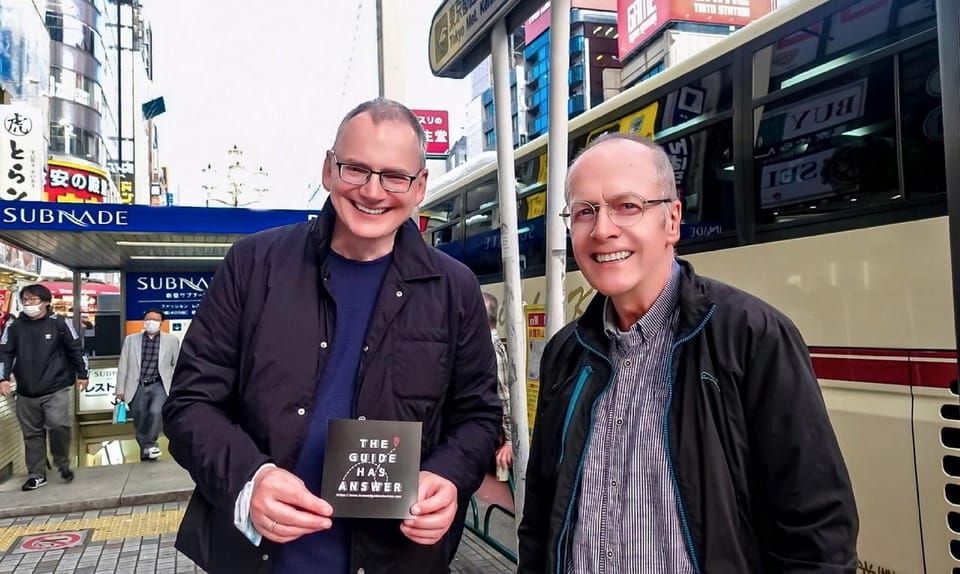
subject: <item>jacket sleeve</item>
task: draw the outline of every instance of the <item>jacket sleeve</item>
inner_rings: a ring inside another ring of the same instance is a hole
[[[130,400],[127,396],[127,378],[129,374],[130,349],[131,335],[125,337],[122,345],[120,357],[118,363],[116,394],[124,395],[127,400]]]
[[[544,436],[542,418],[549,402],[549,397],[546,391],[555,385],[556,371],[552,368],[556,363],[556,348],[559,344],[559,333],[547,345],[541,357],[540,372],[540,385],[533,433],[526,472],[526,482],[523,513],[518,530],[518,567],[517,574],[544,574],[547,570],[547,548],[549,533],[549,519],[555,488],[555,484],[548,484],[543,475],[543,450],[552,446],[556,448],[558,437]]]
[[[11,378],[17,346],[17,329],[15,326],[17,319],[10,319],[6,325],[0,338],[0,381],[8,380]]]
[[[438,445],[421,464],[422,469],[442,476],[454,483],[461,498],[473,494],[479,487],[494,456],[499,442],[502,411],[497,392],[497,365],[479,284],[471,276],[472,284],[460,287],[463,309],[456,340],[450,386],[443,409],[442,436]]]
[[[83,343],[72,321],[64,317],[59,318],[63,323],[61,330],[61,342],[65,351],[68,360],[75,373],[77,379],[88,379],[88,360],[83,348]]]
[[[232,512],[234,504],[246,481],[263,464],[271,461],[259,449],[234,416],[238,409],[238,373],[240,328],[245,303],[244,279],[251,274],[252,256],[247,255],[245,241],[241,240],[231,248],[214,277],[186,334],[172,382],[169,396],[163,407],[163,425],[172,457],[189,472],[201,494],[212,506]]]
[[[815,572],[822,573],[855,573],[857,566],[856,544],[858,533],[858,519],[851,482],[809,358],[809,352],[797,328],[784,317],[769,320],[766,331],[756,338],[751,350],[753,362],[747,382],[744,406],[749,427],[752,468],[754,527],[760,542],[765,571],[785,573]]]

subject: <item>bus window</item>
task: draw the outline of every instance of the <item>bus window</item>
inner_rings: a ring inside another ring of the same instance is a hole
[[[666,138],[689,125],[690,123],[728,111],[732,108],[732,71],[730,66],[726,66],[665,95],[649,107],[656,117],[656,139]],[[643,117],[636,129],[646,131],[645,125],[649,125],[651,118]]]
[[[445,224],[455,219],[460,217],[462,209],[462,195],[458,194],[440,203],[432,205],[429,209],[421,210],[420,217],[429,217],[427,230],[429,230]]]
[[[863,0],[829,16],[790,33],[754,54],[754,97],[760,97],[825,73],[836,67],[916,33],[936,26],[934,3],[928,0]]]
[[[546,191],[540,191],[518,199],[518,236],[519,254],[522,265],[521,271],[534,270],[541,270],[545,267],[546,225]]]
[[[943,137],[943,121],[941,104],[938,48],[935,41],[917,48],[900,54],[902,149],[903,147],[904,194],[907,198],[920,194],[946,193],[945,159]]]
[[[462,259],[462,227],[459,222],[452,225],[437,229],[431,233],[431,245],[453,257],[458,259]]]
[[[499,209],[495,208],[487,211],[469,214],[465,220],[465,246],[464,261],[474,272],[478,276],[500,274],[502,267],[502,260],[500,242],[500,226]]]
[[[470,214],[475,211],[491,207],[497,203],[498,199],[498,193],[497,180],[495,180],[485,182],[477,187],[467,191],[466,196],[466,213]]]
[[[894,110],[893,60],[888,58],[817,84],[778,100],[755,113],[761,117],[754,148],[754,180],[757,191],[758,223],[774,223],[808,218],[867,205],[885,203],[899,199]]]
[[[681,239],[694,239],[735,231],[736,223],[734,192],[734,176],[732,120],[726,120],[699,131],[676,139],[659,142],[670,157],[673,166],[678,195],[683,205],[683,224],[681,230]]]

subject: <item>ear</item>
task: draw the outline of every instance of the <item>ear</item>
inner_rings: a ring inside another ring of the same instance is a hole
[[[682,210],[682,205],[680,201],[676,200],[666,205],[666,209],[665,226],[669,245],[676,245],[679,241],[681,232]]]
[[[425,197],[425,193],[429,171],[427,168],[423,168],[417,180],[414,185],[416,193],[416,200],[415,205],[420,205],[423,201]]]
[[[325,152],[325,157],[322,169],[322,183],[325,190],[329,191],[331,188],[330,184],[334,173],[333,170],[335,167],[332,160],[332,154],[330,150]]]

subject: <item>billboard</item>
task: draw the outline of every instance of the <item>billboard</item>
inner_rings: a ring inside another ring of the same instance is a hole
[[[622,60],[664,27],[668,22],[678,21],[737,26],[742,26],[770,12],[770,0],[618,0],[617,5],[618,33],[618,57]]]
[[[48,171],[44,187],[46,201],[58,203],[104,203],[104,197],[109,193],[110,184],[106,172],[96,168],[59,160],[50,159],[48,163]]]
[[[152,308],[160,309],[166,315],[165,320],[184,319],[192,319],[213,277],[213,272],[127,272],[126,277],[126,317],[129,322],[136,322],[139,331],[139,324],[146,311]]]
[[[9,105],[0,105],[0,180],[0,201],[39,201],[43,190],[44,144],[45,127],[42,122],[40,110],[20,103]]]
[[[422,110],[414,109],[412,111],[417,117],[426,135],[426,154],[429,156],[446,156],[449,151],[450,144],[449,121],[449,113],[445,110]]]

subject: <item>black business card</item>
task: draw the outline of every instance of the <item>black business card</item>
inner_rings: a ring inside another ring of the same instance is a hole
[[[410,518],[410,508],[417,500],[420,466],[421,422],[338,419],[330,419],[328,423],[328,435],[320,496],[334,507],[334,517],[403,519]]]

